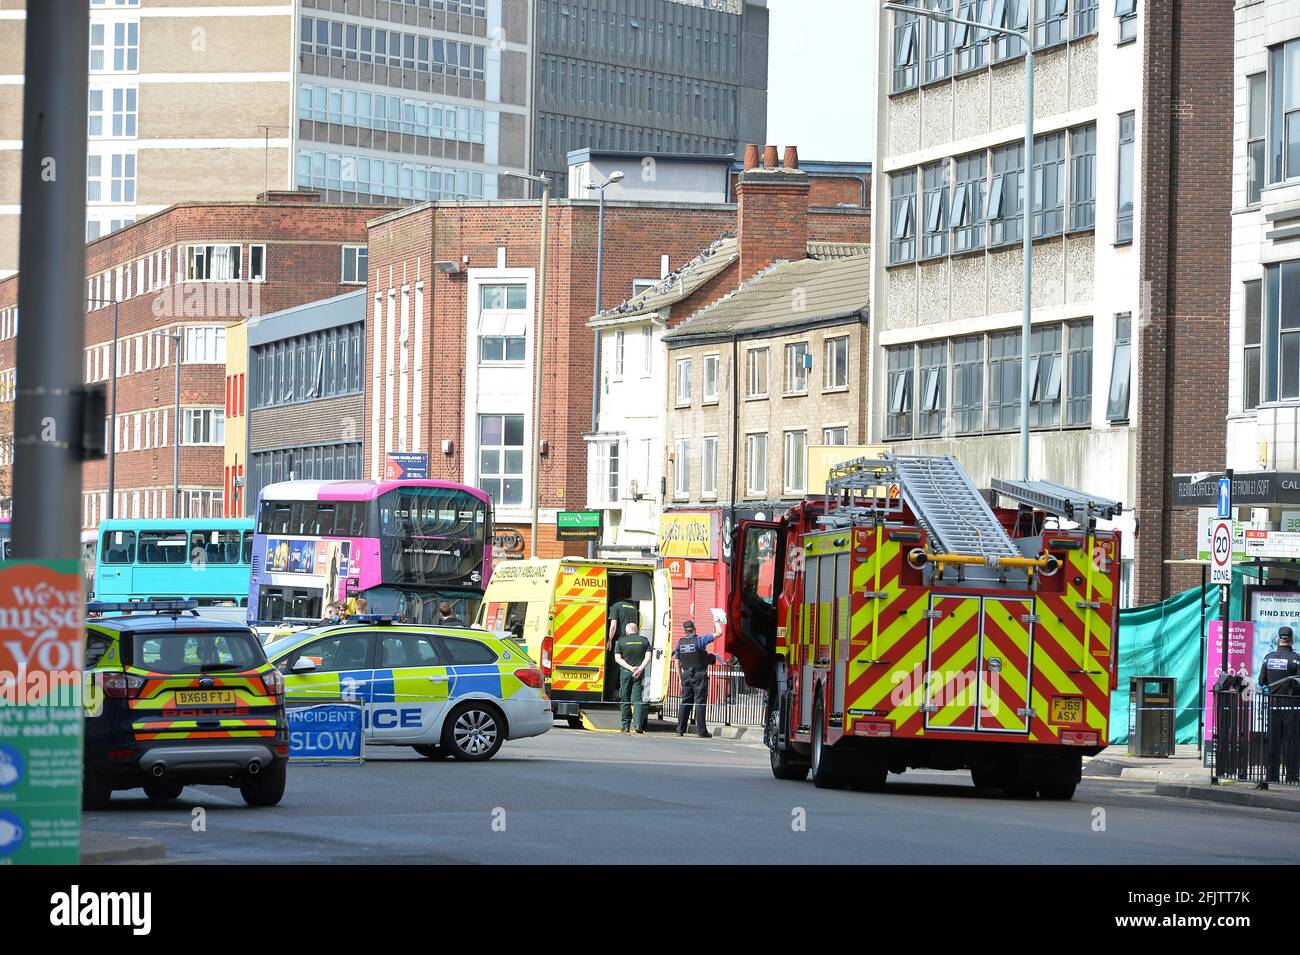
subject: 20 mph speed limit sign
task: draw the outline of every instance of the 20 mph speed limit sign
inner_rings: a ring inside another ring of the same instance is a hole
[[[1222,520],[1213,523],[1211,542],[1211,562],[1210,583],[1215,584],[1231,584],[1231,568],[1233,537],[1232,521]]]

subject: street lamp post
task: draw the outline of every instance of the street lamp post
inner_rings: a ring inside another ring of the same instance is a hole
[[[531,175],[517,172],[507,172],[503,174],[542,184],[539,275],[537,285],[537,329],[534,353],[534,380],[532,438],[531,513],[531,557],[538,556],[541,442],[540,437],[545,302],[549,208],[552,183],[548,177]]]
[[[605,191],[608,186],[623,181],[624,175],[623,171],[614,171],[604,183],[590,183],[585,187],[589,191],[599,191],[598,218],[596,290],[595,295],[595,312],[598,318],[602,310],[603,288],[603,238],[605,199]],[[601,331],[597,328],[594,332],[592,413],[591,430],[594,435],[598,431],[599,421],[599,402],[601,371]],[[594,559],[596,543],[592,541],[588,543],[588,559]]]
[[[883,8],[893,12],[922,16],[945,23],[962,25],[1021,40],[1025,49],[1026,66],[1024,162],[1022,174],[1024,181],[1025,199],[1023,211],[1023,267],[1020,438],[1020,450],[1022,478],[1029,481],[1029,421],[1030,387],[1029,375],[1032,304],[1032,258],[1034,190],[1033,169],[1034,119],[1034,50],[1030,31],[1007,28],[958,17],[940,11],[894,3],[886,3]]]
[[[115,515],[115,462],[117,430],[117,377],[119,334],[119,311],[120,301],[115,299],[93,298],[88,300],[89,305],[96,308],[111,304],[113,311],[113,325],[110,388],[110,406],[109,419],[111,423],[108,453],[108,501],[107,518],[112,519]]]

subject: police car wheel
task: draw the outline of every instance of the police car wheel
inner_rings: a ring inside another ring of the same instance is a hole
[[[90,810],[107,808],[111,798],[112,786],[108,779],[92,769],[86,768],[83,773],[83,782],[82,801],[83,809]]]
[[[278,805],[284,794],[287,777],[286,766],[275,768],[268,768],[253,776],[245,777],[240,783],[240,793],[247,805],[257,807],[268,807]]]
[[[463,704],[452,711],[444,724],[442,746],[456,759],[471,761],[481,761],[489,759],[496,754],[503,742],[504,723],[498,711],[487,704],[472,701]]]
[[[183,785],[177,782],[156,780],[152,780],[144,784],[144,791],[147,797],[152,800],[173,800],[179,797],[183,789]]]
[[[440,760],[449,758],[451,754],[446,749],[436,745],[416,745],[412,747],[419,755],[427,759],[434,760]]]

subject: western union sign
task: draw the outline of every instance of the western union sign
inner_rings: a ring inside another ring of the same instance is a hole
[[[718,514],[714,512],[669,512],[661,515],[659,535],[659,555],[664,558],[715,559],[718,540]]]

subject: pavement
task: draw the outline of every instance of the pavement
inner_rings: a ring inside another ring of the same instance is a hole
[[[1154,782],[1094,773],[1084,778],[1073,801],[1016,800],[973,786],[968,773],[911,771],[891,778],[881,794],[817,789],[810,783],[775,780],[762,745],[742,740],[679,738],[667,732],[628,735],[557,728],[541,737],[508,743],[487,763],[424,760],[407,747],[370,747],[365,766],[291,766],[285,800],[276,808],[251,809],[228,787],[188,787],[178,801],[150,801],[139,791],[116,793],[108,810],[84,814],[90,832],[155,840],[165,848],[167,864],[366,863],[504,863],[573,864],[604,862],[675,864],[844,863],[1145,864],[1293,862],[1300,835],[1300,814],[1156,795]]]
[[[165,847],[159,840],[121,833],[96,831],[83,829],[81,836],[80,860],[82,865],[122,864],[127,863],[157,862],[165,859]]]
[[[1176,745],[1174,755],[1168,758],[1130,757],[1123,747],[1112,746],[1096,756],[1084,761],[1084,778],[1113,778],[1128,781],[1153,782],[1155,795],[1293,812],[1300,812],[1300,786],[1275,784],[1266,790],[1258,789],[1255,782],[1222,779],[1212,782],[1212,770],[1204,765],[1195,745]]]

